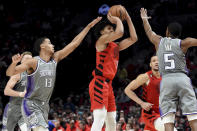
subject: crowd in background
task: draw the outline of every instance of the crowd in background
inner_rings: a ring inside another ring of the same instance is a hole
[[[55,1],[51,2],[46,0],[41,1],[33,0],[20,0],[16,1],[6,0],[2,0],[0,3],[0,84],[0,120],[2,117],[3,108],[8,101],[8,97],[3,96],[3,91],[8,80],[5,74],[6,69],[11,62],[12,55],[26,51],[32,51],[35,40],[40,37],[47,36],[55,46],[55,50],[59,50],[65,46],[93,19],[100,15],[104,18],[106,17],[97,11],[102,4],[107,4],[110,6],[116,4],[122,4],[127,10],[130,15],[136,29],[139,41],[125,51],[120,52],[120,61],[117,74],[113,82],[114,92],[116,97],[117,109],[117,131],[133,129],[134,130],[143,130],[144,125],[140,119],[141,108],[124,95],[124,89],[128,83],[141,73],[143,73],[149,70],[149,66],[150,58],[155,52],[154,46],[148,41],[143,29],[139,13],[140,7],[146,7],[151,18],[150,23],[154,31],[164,37],[167,24],[175,20],[179,22],[183,27],[182,39],[189,36],[194,37],[197,33],[197,11],[195,10],[197,7],[197,2],[194,0],[184,0],[180,1],[176,0],[153,0],[149,1],[143,0],[124,1],[120,0],[107,1],[101,0],[96,0],[89,5],[89,6],[82,2],[80,3],[82,7],[77,9],[74,5],[70,5],[64,0]],[[72,127],[82,128],[83,126],[89,128],[92,122],[92,117],[89,109],[90,105],[88,91],[88,85],[91,79],[91,73],[95,66],[95,48],[94,27],[88,34],[78,48],[57,66],[57,76],[55,89],[51,100],[49,118],[55,127],[60,126],[67,131]],[[186,55],[187,64],[190,72],[189,76],[190,76],[195,91],[197,92],[197,56],[196,58],[197,48],[191,48]],[[188,122],[178,109],[175,126],[179,129],[189,130]],[[127,27],[126,25],[124,38],[129,35]],[[138,95],[141,95],[142,89],[137,90]]]

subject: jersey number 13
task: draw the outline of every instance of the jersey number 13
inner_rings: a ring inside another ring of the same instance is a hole
[[[52,78],[46,78],[45,81],[45,87],[49,88],[52,87]]]

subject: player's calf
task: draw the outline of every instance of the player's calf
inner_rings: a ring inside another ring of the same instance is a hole
[[[175,115],[174,113],[171,113],[167,114],[167,115],[163,117],[162,122],[164,125],[165,131],[176,131],[178,130],[174,127]]]
[[[187,115],[187,118],[189,122],[190,126],[192,130],[193,131],[197,131],[197,114],[192,114],[194,115]]]

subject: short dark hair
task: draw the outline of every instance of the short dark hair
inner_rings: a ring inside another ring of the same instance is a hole
[[[105,19],[101,20],[95,27],[94,31],[94,35],[96,38],[97,40],[101,35],[100,31],[102,30],[108,25],[113,26],[111,27],[115,28],[115,25],[110,22],[106,17]]]
[[[35,41],[34,46],[34,52],[35,54],[39,54],[40,50],[40,46],[44,41],[44,40],[49,38],[45,37],[42,37],[40,38],[39,38]]]
[[[84,125],[86,125],[86,123],[84,119],[79,121],[81,122],[80,123]]]
[[[179,38],[181,35],[182,30],[182,26],[177,22],[173,22],[169,24],[167,28],[168,28],[168,31],[172,37],[177,38]]]

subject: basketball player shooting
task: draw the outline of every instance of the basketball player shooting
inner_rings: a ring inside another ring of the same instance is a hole
[[[49,103],[48,105],[54,87],[56,72],[56,67],[58,62],[66,57],[78,47],[90,29],[97,23],[101,20],[101,16],[97,18],[90,23],[75,37],[71,43],[70,43],[60,51],[54,52],[54,46],[50,41],[48,38],[42,38],[38,39],[35,43],[35,48],[39,54],[39,56],[33,58],[17,66],[18,62],[21,60],[22,56],[18,54],[13,56],[11,65],[9,67],[6,72],[7,76],[12,76],[19,73],[26,71],[27,71],[28,75],[27,82],[27,92],[24,98],[22,105],[22,110],[23,116],[29,128],[31,128],[35,131],[48,131],[47,126],[48,128],[48,119]]]
[[[125,11],[126,19],[129,29],[130,35],[131,36],[123,40],[118,43],[112,42],[122,37],[124,32],[123,24],[119,18],[115,16],[112,16],[110,12],[109,12],[107,17],[110,22],[106,21],[102,21],[95,27],[97,27],[95,33],[98,39],[97,38],[96,45],[96,67],[92,74],[94,78],[92,80],[89,85],[89,91],[91,103],[91,111],[93,111],[93,115],[94,119],[91,131],[101,131],[105,121],[106,127],[105,131],[116,131],[116,107],[114,95],[112,85],[112,81],[117,71],[117,69],[119,58],[119,51],[126,49],[137,41],[137,37],[136,32],[130,17],[126,10]],[[114,30],[112,23],[116,25],[116,29]]]
[[[157,55],[159,60],[159,70],[162,77],[160,88],[159,104],[161,117],[165,127],[165,131],[173,131],[174,129],[175,114],[178,102],[183,114],[187,116],[190,126],[193,131],[197,131],[197,102],[196,98],[195,93],[191,84],[190,79],[187,75],[188,74],[186,64],[185,55],[189,47],[197,46],[197,39],[193,38],[187,38],[183,40],[180,39],[182,27],[179,23],[170,23],[167,28],[166,33],[166,37],[162,37],[153,32],[149,23],[147,13],[146,9],[141,8],[140,13],[141,11],[141,16],[146,34],[149,39],[154,45],[157,51]]]

